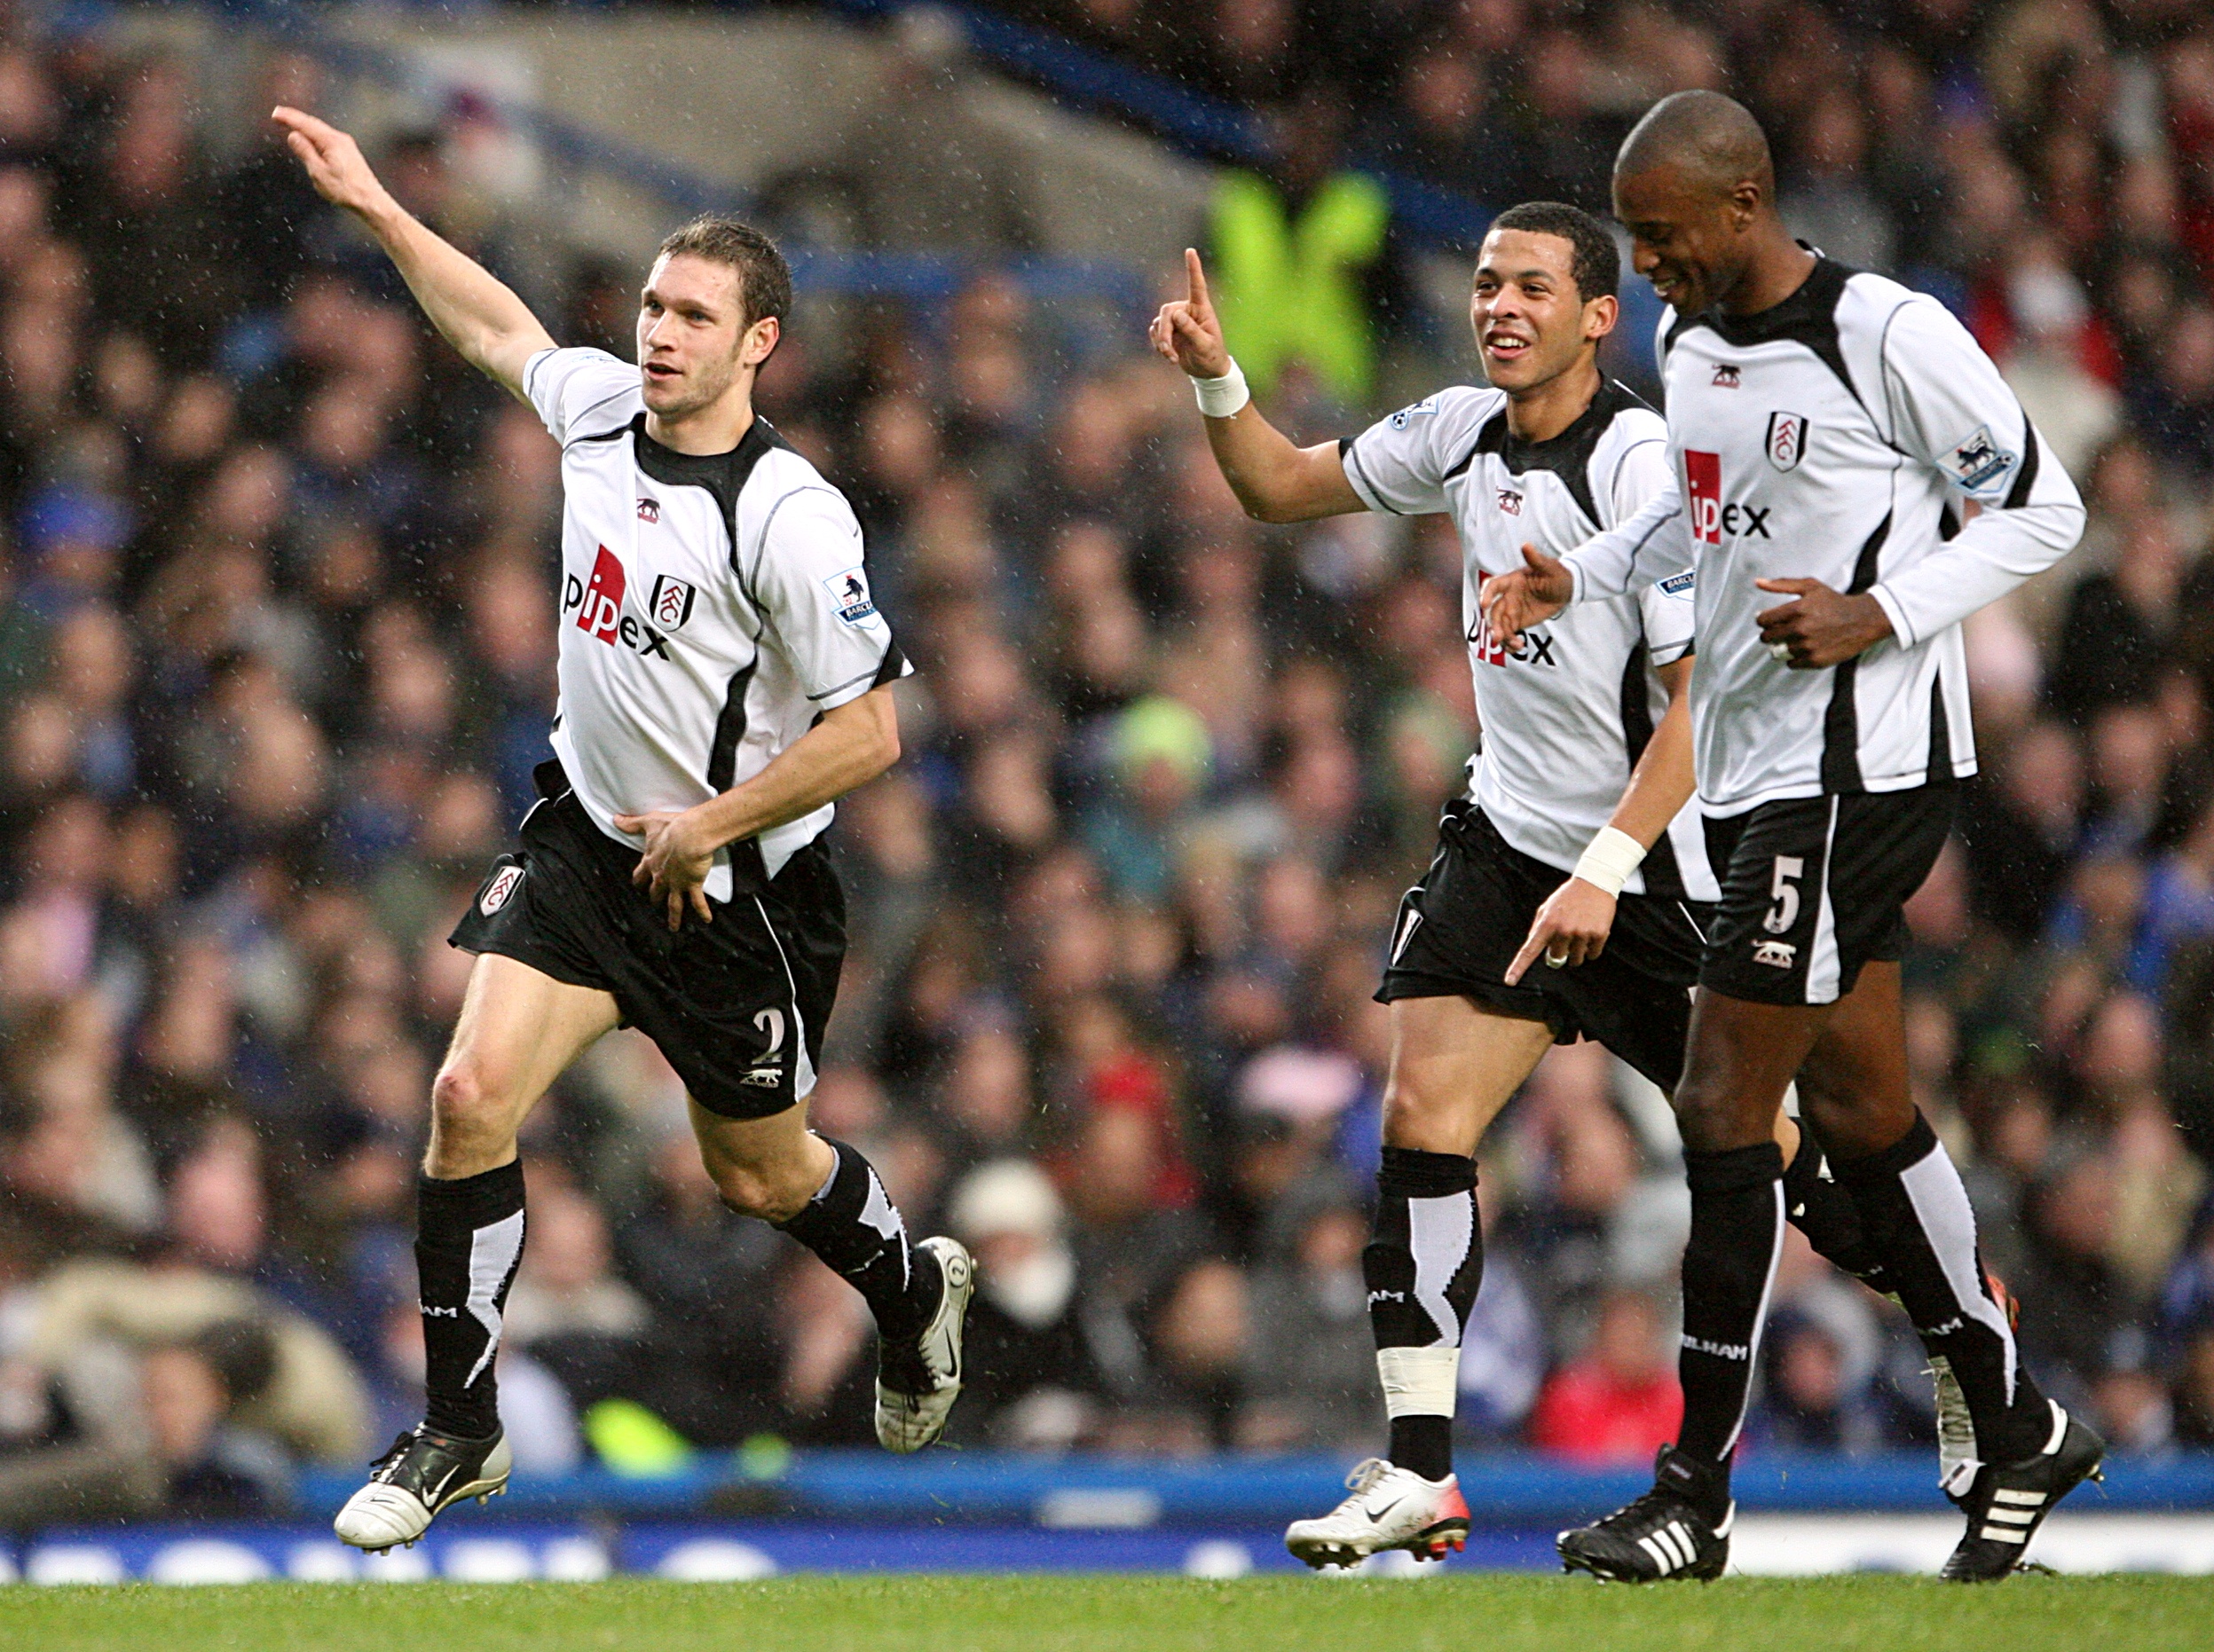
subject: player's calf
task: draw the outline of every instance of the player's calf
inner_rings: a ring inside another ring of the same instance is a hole
[[[801,1208],[777,1224],[861,1292],[875,1316],[879,1339],[877,1426],[879,1441],[893,1451],[913,1451],[937,1439],[962,1386],[962,1337],[973,1280],[973,1264],[966,1250],[950,1239],[934,1239],[910,1246],[902,1216],[864,1156],[843,1143],[829,1142],[834,1159],[828,1176]]]

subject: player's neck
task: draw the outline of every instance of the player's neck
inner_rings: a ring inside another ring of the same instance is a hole
[[[1799,244],[1778,220],[1769,225],[1747,263],[1742,277],[1719,304],[1723,313],[1739,317],[1753,315],[1771,308],[1792,296],[1811,275],[1816,262],[1816,256]]]
[[[649,410],[645,422],[645,434],[652,440],[674,452],[704,456],[725,453],[736,449],[754,424],[750,380],[716,401],[675,420],[665,420]]]
[[[1586,412],[1599,391],[1603,380],[1594,358],[1587,356],[1552,379],[1518,397],[1509,393],[1506,412],[1508,429],[1513,437],[1524,443],[1539,443],[1556,437]]]

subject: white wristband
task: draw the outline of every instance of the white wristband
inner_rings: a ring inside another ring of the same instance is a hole
[[[1228,373],[1215,378],[1191,377],[1200,410],[1208,418],[1231,418],[1246,405],[1251,398],[1248,383],[1238,364],[1232,358]]]
[[[1647,851],[1634,838],[1609,825],[1601,829],[1582,854],[1572,875],[1618,898],[1625,883],[1646,856]]]

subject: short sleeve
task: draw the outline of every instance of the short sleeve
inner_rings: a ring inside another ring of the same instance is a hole
[[[1695,572],[1686,570],[1648,586],[1639,595],[1641,616],[1646,640],[1648,663],[1656,667],[1668,665],[1695,652]]]
[[[912,672],[886,621],[874,603],[865,569],[862,530],[847,500],[831,487],[817,484],[795,489],[771,506],[750,582],[752,594],[811,703],[822,711],[834,708]]]
[[[568,348],[540,350],[526,362],[522,382],[525,396],[555,439],[565,446],[575,438],[627,424],[640,404],[639,368],[603,350],[588,348]]]
[[[1616,458],[1606,492],[1607,519],[1600,524],[1603,530],[1618,527],[1629,521],[1649,502],[1667,490],[1673,478],[1664,425],[1657,416],[1650,421],[1651,429],[1634,435]]]
[[[1400,515],[1438,514],[1450,509],[1444,490],[1445,471],[1454,460],[1444,450],[1466,419],[1454,417],[1461,408],[1444,393],[1429,397],[1376,422],[1359,436],[1341,444],[1342,460],[1350,484],[1369,509]]]

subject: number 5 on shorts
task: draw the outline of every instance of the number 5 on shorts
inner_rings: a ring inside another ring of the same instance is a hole
[[[1778,855],[1774,858],[1771,895],[1777,904],[1763,916],[1763,926],[1770,934],[1783,934],[1791,929],[1800,911],[1800,895],[1793,882],[1804,875],[1804,861],[1802,857]]]

